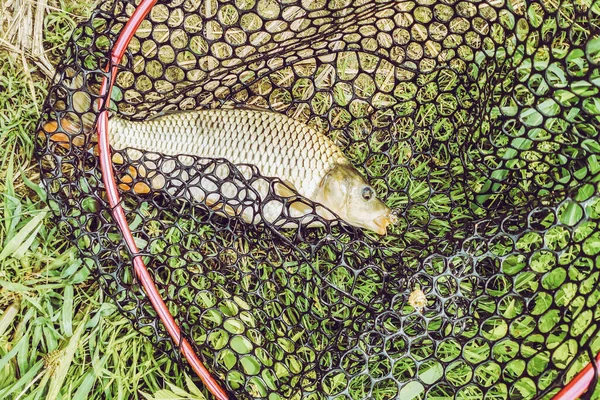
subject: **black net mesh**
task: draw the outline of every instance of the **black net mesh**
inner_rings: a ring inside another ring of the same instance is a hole
[[[598,186],[600,175],[600,1],[585,0],[491,1],[243,0],[175,0],[155,5],[132,39],[116,80],[111,113],[141,121],[158,112],[249,104],[285,114],[326,132],[375,188],[379,197],[398,212],[399,222],[383,237],[342,224],[286,229],[267,223],[252,225],[176,194],[187,184],[182,178],[144,196],[128,189],[145,181],[130,171],[139,162],[118,151],[113,159],[128,220],[141,252],[172,314],[211,372],[238,399],[376,399],[537,398],[562,385],[599,350],[600,198]],[[94,268],[102,286],[136,328],[173,357],[180,356],[133,275],[130,256],[109,210],[94,149],[51,140],[54,133],[75,137],[62,121],[94,117],[95,111],[76,109],[73,76],[84,76],[84,90],[96,95],[115,40],[136,7],[134,1],[103,1],[89,21],[76,28],[46,102],[37,149],[45,183],[60,226]],[[211,174],[216,163],[225,165],[229,173],[214,178],[221,185],[235,183],[241,192],[251,184],[227,161],[196,158],[191,165],[180,157],[145,154],[157,167],[168,160],[174,167],[173,176]],[[269,180],[256,171],[251,180]]]

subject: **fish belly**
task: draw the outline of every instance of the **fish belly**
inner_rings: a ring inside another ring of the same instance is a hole
[[[281,114],[265,111],[235,109],[180,112],[166,115],[148,121],[134,122],[115,117],[110,120],[110,145],[117,150],[124,150],[143,175],[150,181],[153,189],[163,189],[168,181],[167,190],[174,196],[180,196],[202,202],[223,214],[236,215],[251,223],[261,222],[261,214],[269,223],[276,223],[284,215],[300,218],[313,213],[312,208],[300,200],[292,202],[283,200],[272,195],[285,196],[290,194],[289,189],[283,184],[256,176],[253,166],[259,169],[261,176],[280,179],[306,198],[314,200],[319,184],[325,175],[343,155],[334,143],[324,135],[307,125]],[[224,162],[214,159],[225,159],[236,165],[237,171]],[[189,156],[195,156],[203,158],[198,166],[198,160]],[[160,155],[173,156],[166,159]]]

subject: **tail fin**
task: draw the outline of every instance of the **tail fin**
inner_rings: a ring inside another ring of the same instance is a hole
[[[98,108],[94,99],[94,91],[89,84],[85,82],[83,73],[77,73],[68,69],[65,73],[68,78],[64,80],[62,92],[66,93],[65,98],[58,99],[56,103],[61,102],[63,106],[70,104],[71,111],[64,113],[61,119],[47,121],[38,133],[39,137],[43,140],[49,140],[45,142],[50,146],[54,143],[63,148],[68,150],[75,146],[86,150],[93,149],[94,154],[98,155],[97,137],[94,130]],[[116,174],[119,188],[124,191],[131,191],[141,195],[150,193],[151,188],[144,180],[144,169],[133,165],[127,165],[119,168]],[[124,165],[125,161],[120,153],[113,153],[112,160],[114,165]]]
[[[63,107],[70,104],[70,107],[64,107],[72,110],[65,113],[60,119],[47,121],[38,134],[42,140],[48,139],[53,142],[64,148],[70,148],[71,146],[84,147],[97,142],[94,130],[97,108],[92,96],[95,91],[86,83],[82,72],[78,73],[72,69],[66,69],[65,74],[66,78],[63,83],[63,88],[62,92],[66,93],[64,98],[54,100],[58,103],[62,103]]]

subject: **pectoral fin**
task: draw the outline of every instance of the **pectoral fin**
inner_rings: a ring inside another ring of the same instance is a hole
[[[278,183],[275,186],[275,193],[279,196],[283,198],[294,198],[288,204],[291,217],[300,217],[313,212],[313,208],[307,201],[300,198],[298,192],[294,186],[288,181],[283,181],[284,184]]]
[[[238,215],[234,209],[230,205],[224,204],[218,200],[207,199],[206,202],[207,206],[211,208],[219,213],[223,215],[226,214],[232,217],[234,217]]]

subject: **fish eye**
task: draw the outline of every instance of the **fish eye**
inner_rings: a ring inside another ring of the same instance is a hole
[[[373,189],[367,186],[362,189],[362,197],[366,200],[370,200],[373,196]]]

